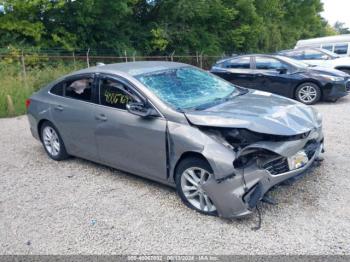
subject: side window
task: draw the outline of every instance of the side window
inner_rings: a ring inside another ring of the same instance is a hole
[[[333,45],[323,45],[322,48],[332,52],[333,50]]]
[[[64,83],[61,82],[61,83],[56,84],[55,86],[51,88],[50,93],[60,96],[63,96]]]
[[[250,57],[245,57],[241,58],[238,58],[229,60],[225,65],[226,68],[241,69],[250,69]]]
[[[319,51],[315,50],[305,50],[304,53],[304,60],[324,60],[328,58],[329,57],[325,54]]]
[[[287,52],[284,54],[282,55],[285,55],[289,57],[294,59],[301,60],[303,59],[303,53],[300,51],[290,51],[292,52]]]
[[[334,48],[334,53],[342,55],[343,54],[347,54],[348,50],[348,44],[336,44]]]
[[[115,80],[109,79],[101,79],[99,85],[99,94],[100,104],[102,105],[120,109],[126,110],[126,107],[127,103],[134,100],[130,94],[131,94],[130,90],[123,84]]]
[[[283,64],[283,63],[276,59],[267,57],[256,57],[256,69],[263,70],[274,70],[278,69],[287,68],[287,66]]]
[[[77,79],[70,81],[66,82],[65,89],[65,96],[68,97],[73,98],[78,100],[87,101],[89,102],[92,101],[92,88],[93,78],[80,78],[82,79]]]

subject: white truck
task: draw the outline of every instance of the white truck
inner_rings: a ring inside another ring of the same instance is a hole
[[[339,35],[324,37],[309,39],[303,40],[299,40],[296,45],[294,49],[298,49],[302,47],[309,47],[326,49],[327,50],[335,53],[339,55],[340,56],[350,56],[350,34],[342,34],[344,35]]]
[[[301,60],[301,61],[311,65],[324,67],[336,69],[344,72],[350,74],[350,57],[346,56],[340,57],[340,56],[325,49],[320,48],[308,47],[299,47],[299,48],[288,50],[281,51],[277,53],[277,54],[289,57],[297,60]]]

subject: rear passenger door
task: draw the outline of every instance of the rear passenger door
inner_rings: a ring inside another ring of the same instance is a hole
[[[91,74],[72,77],[74,78],[68,78],[54,86],[49,92],[55,97],[52,100],[51,112],[54,123],[62,137],[66,148],[69,154],[92,160],[97,160],[98,157],[94,134],[95,128],[94,112],[96,105],[94,104],[95,84],[95,76]]]
[[[251,68],[251,59],[250,55],[245,57],[239,57],[231,59],[225,62],[223,66],[226,69],[221,71],[223,72],[215,73],[218,75],[228,81],[234,84],[248,88],[254,88],[255,85],[254,80],[254,73]]]

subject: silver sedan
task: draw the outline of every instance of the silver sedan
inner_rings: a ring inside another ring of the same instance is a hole
[[[41,141],[49,157],[55,160],[63,160],[70,156],[76,156],[132,173],[175,187],[182,200],[187,206],[204,214],[217,215],[227,218],[243,216],[251,213],[253,209],[271,187],[285,180],[301,174],[312,165],[323,149],[322,119],[319,113],[312,108],[292,100],[268,93],[239,87],[195,67],[180,63],[164,62],[134,62],[99,66],[78,71],[63,77],[43,88],[27,100],[28,116],[31,131],[34,137]]]

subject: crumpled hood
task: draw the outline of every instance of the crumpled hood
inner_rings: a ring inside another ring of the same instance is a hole
[[[251,90],[249,93],[235,97],[228,101],[201,111],[189,111],[184,113],[192,124],[202,126],[224,127],[231,128],[245,128],[255,132],[276,135],[285,135],[285,136],[301,134],[309,131],[317,127],[322,123],[317,123],[317,116],[315,111],[310,107],[290,99],[269,93],[255,90]]]

